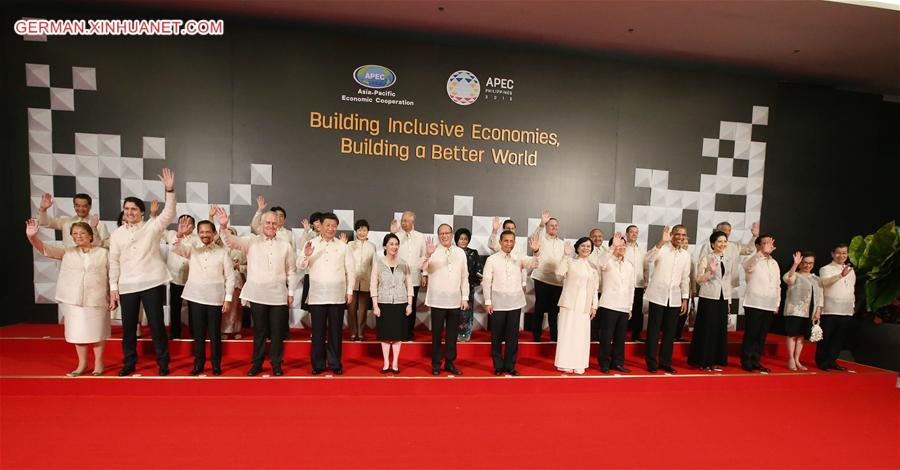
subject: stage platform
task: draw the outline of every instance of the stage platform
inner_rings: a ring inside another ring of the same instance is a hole
[[[738,365],[740,334],[730,335],[730,365],[720,373],[706,373],[686,366],[687,342],[675,345],[675,374],[648,374],[643,365],[643,343],[628,343],[625,362],[632,374],[600,374],[594,356],[586,375],[562,374],[553,368],[554,343],[529,343],[530,334],[523,333],[517,377],[493,375],[486,332],[477,332],[471,342],[460,343],[458,365],[465,375],[433,377],[430,372],[430,332],[417,330],[415,342],[403,344],[399,375],[382,375],[380,347],[370,330],[367,342],[344,342],[344,376],[310,374],[308,331],[294,330],[286,347],[285,377],[246,377],[253,333],[245,330],[245,339],[224,341],[223,377],[191,377],[191,340],[171,340],[172,375],[158,378],[149,337],[141,340],[138,376],[119,378],[121,351],[118,327],[107,345],[106,373],[100,377],[64,377],[75,365],[74,347],[64,341],[60,325],[15,325],[0,328],[0,468],[599,468],[898,468],[900,399],[895,373],[844,361],[850,372],[820,372],[812,364],[813,345],[806,348],[808,372],[787,371],[782,337],[770,335],[763,364],[773,370],[771,374],[745,373]]]

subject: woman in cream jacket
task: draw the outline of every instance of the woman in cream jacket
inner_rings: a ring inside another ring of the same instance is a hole
[[[564,279],[563,288],[558,305],[560,309],[558,327],[558,340],[554,365],[561,371],[580,374],[588,367],[590,352],[590,322],[596,314],[598,299],[599,277],[597,270],[587,261],[593,247],[590,238],[582,237],[576,242],[574,251],[572,245],[566,245],[564,251],[565,255],[556,270],[556,275]],[[572,251],[577,252],[577,258],[572,258]]]
[[[89,224],[82,222],[74,222],[70,228],[70,234],[75,243],[74,247],[66,248],[54,245],[46,245],[38,238],[39,224],[37,220],[31,219],[26,222],[26,236],[35,250],[50,258],[62,260],[57,283],[56,299],[60,304],[64,319],[66,341],[75,344],[78,358],[77,368],[66,375],[76,377],[82,374],[87,366],[88,346],[93,346],[95,361],[92,375],[99,376],[104,372],[103,353],[106,339],[110,337],[110,318],[109,311],[112,306],[109,299],[108,252],[105,248],[93,246],[93,231]]]

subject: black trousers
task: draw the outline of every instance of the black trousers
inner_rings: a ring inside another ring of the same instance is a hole
[[[651,302],[649,306],[649,311],[647,331],[646,356],[646,363],[648,370],[654,371],[660,367],[671,367],[674,338],[681,306],[664,306]],[[661,329],[662,333],[661,347],[659,343]]]
[[[271,341],[269,356],[270,363],[274,366],[280,366],[283,361],[283,343],[288,331],[289,319],[288,305],[270,305],[251,302],[250,309],[253,317],[254,329],[252,365],[257,367],[261,367],[265,358],[265,347],[267,339]]]
[[[760,366],[760,359],[762,355],[766,339],[773,317],[773,312],[745,306],[744,308],[745,316],[744,333],[742,344],[741,366],[746,369],[756,368]]]
[[[164,308],[166,289],[165,283],[158,286],[137,292],[119,295],[122,315],[123,333],[122,345],[124,358],[124,366],[133,368],[137,361],[137,347],[136,330],[141,305],[142,303],[151,330],[153,346],[157,357],[156,361],[160,368],[168,367],[170,359],[169,355],[166,331],[164,321]]]
[[[843,346],[852,320],[852,316],[844,315],[821,315],[820,320],[820,325],[823,331],[823,338],[817,343],[815,357],[816,363],[819,368],[834,368]]]
[[[456,349],[459,324],[460,308],[453,309],[431,308],[432,357],[432,369],[440,368],[443,359],[446,368],[453,367],[457,356],[457,349]],[[447,331],[445,351],[442,353],[441,340],[444,332],[445,322]]]
[[[204,368],[206,360],[206,338],[210,343],[210,361],[213,367],[217,368],[221,366],[222,349],[221,334],[222,306],[208,305],[189,301],[188,306],[192,330],[194,357],[194,367]]]
[[[169,338],[176,339],[181,337],[182,324],[181,319],[182,295],[185,286],[170,283],[169,288],[169,311],[170,313]]]
[[[600,317],[601,323],[599,334],[598,362],[601,369],[608,369],[612,363],[613,366],[624,366],[625,338],[628,325],[628,313],[616,311],[605,308],[599,308],[596,317]]]
[[[327,304],[323,305],[309,305],[312,323],[311,363],[314,370],[325,370],[327,361],[327,367],[334,371],[342,369],[342,329],[346,304]]]
[[[544,313],[546,313],[548,319],[551,341],[557,341],[557,328],[559,307],[558,306],[559,299],[562,292],[562,287],[548,284],[534,279],[535,302],[534,311],[532,318],[532,331],[535,343],[541,341]]]
[[[490,315],[492,323],[491,336],[491,348],[494,370],[509,371],[515,369],[518,347],[518,339],[521,311],[521,309],[507,311],[495,311]],[[503,350],[503,342],[506,343],[505,353]]]
[[[643,303],[643,298],[645,290],[644,288],[635,288],[634,293],[634,298],[631,312],[632,316],[628,323],[628,329],[631,333],[632,342],[638,339],[640,339],[644,324]]]
[[[406,316],[405,320],[407,323],[407,341],[412,341],[414,336],[414,331],[416,319],[417,304],[417,300],[420,287],[415,285],[413,288],[412,311],[412,315]]]
[[[307,302],[308,300],[308,296],[310,287],[310,283],[309,274],[305,274],[302,282],[303,290],[301,294],[301,307],[303,310],[310,311],[310,307]]]

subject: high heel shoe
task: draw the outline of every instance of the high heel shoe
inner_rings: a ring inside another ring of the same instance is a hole
[[[69,377],[79,377],[82,373],[82,371],[73,370],[73,371],[67,373],[66,376]]]
[[[101,369],[99,370],[95,370],[91,373],[93,377],[94,376],[99,376],[103,375],[104,371],[105,370]]]

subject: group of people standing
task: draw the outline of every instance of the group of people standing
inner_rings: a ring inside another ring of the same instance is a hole
[[[442,224],[436,228],[437,241],[415,230],[415,213],[405,211],[382,241],[383,257],[368,239],[369,227],[365,220],[356,221],[354,241],[336,231],[339,221],[334,213],[316,213],[304,220],[299,244],[285,224],[286,212],[259,197],[249,236],[237,237],[225,208],[213,207],[209,219],[197,223],[188,215],[180,216],[176,230],[166,230],[175,217],[174,173],[164,168],[160,179],[166,191],[164,211],[144,221],[145,203],[136,197],[125,198],[119,227],[109,235],[91,210],[91,197],[79,193],[73,199],[76,216],[49,218],[46,213],[53,201],[48,194],[41,201],[38,218],[26,221],[26,235],[39,254],[62,260],[56,298],[62,306],[67,341],[75,344],[79,362],[71,377],[85,373],[90,346],[94,351],[94,375],[103,374],[103,347],[110,333],[110,310],[121,309],[124,362],[120,377],[135,372],[140,315],[143,310],[149,324],[160,375],[169,375],[168,339],[162,311],[169,285],[171,336],[179,338],[181,303],[187,301],[194,352],[192,375],[202,374],[206,365],[206,340],[210,343],[212,374],[221,375],[221,331],[240,334],[242,304],[250,309],[254,334],[250,376],[261,374],[267,349],[273,375],[283,375],[284,342],[289,332],[289,314],[295,288],[303,281],[302,307],[311,315],[311,373],[343,373],[341,348],[345,308],[351,341],[363,341],[369,303],[376,318],[376,338],[382,343],[383,373],[398,374],[401,343],[412,339],[419,288],[427,286],[425,304],[431,309],[432,373],[464,374],[456,365],[457,341],[471,338],[475,284],[483,286],[485,311],[490,317],[494,374],[520,375],[515,366],[528,271],[534,283],[535,307],[530,326],[534,341],[541,341],[546,313],[550,340],[557,342],[555,366],[563,372],[581,374],[589,367],[591,340],[599,341],[598,364],[601,371],[629,372],[624,365],[625,334],[630,330],[634,341],[642,341],[644,296],[649,302],[646,343],[646,370],[676,373],[672,365],[673,343],[683,327],[691,297],[700,296],[688,363],[711,372],[727,365],[727,321],[742,267],[748,280],[743,304],[747,315],[740,363],[746,371],[769,371],[759,363],[772,315],[780,311],[782,278],[788,286],[784,311],[791,370],[806,370],[799,358],[812,321],[821,320],[825,340],[817,347],[816,362],[821,369],[843,369],[835,363],[853,307],[855,278],[847,262],[847,245],[838,245],[832,252],[833,262],[813,275],[814,253],[796,252],[792,268],[782,276],[773,257],[774,238],[752,226],[753,240],[745,246],[729,242],[730,225],[723,221],[702,248],[696,264],[687,250],[687,231],[684,226],[664,227],[660,241],[648,252],[638,244],[638,227],[631,226],[605,243],[599,228],[571,244],[559,236],[559,221],[543,210],[538,228],[528,239],[527,247],[516,246],[516,222],[494,220],[488,246],[494,253],[482,265],[478,252],[468,247],[472,232]],[[37,235],[42,225],[63,231],[63,246],[43,243]],[[166,260],[160,254],[161,242],[170,245]]]

